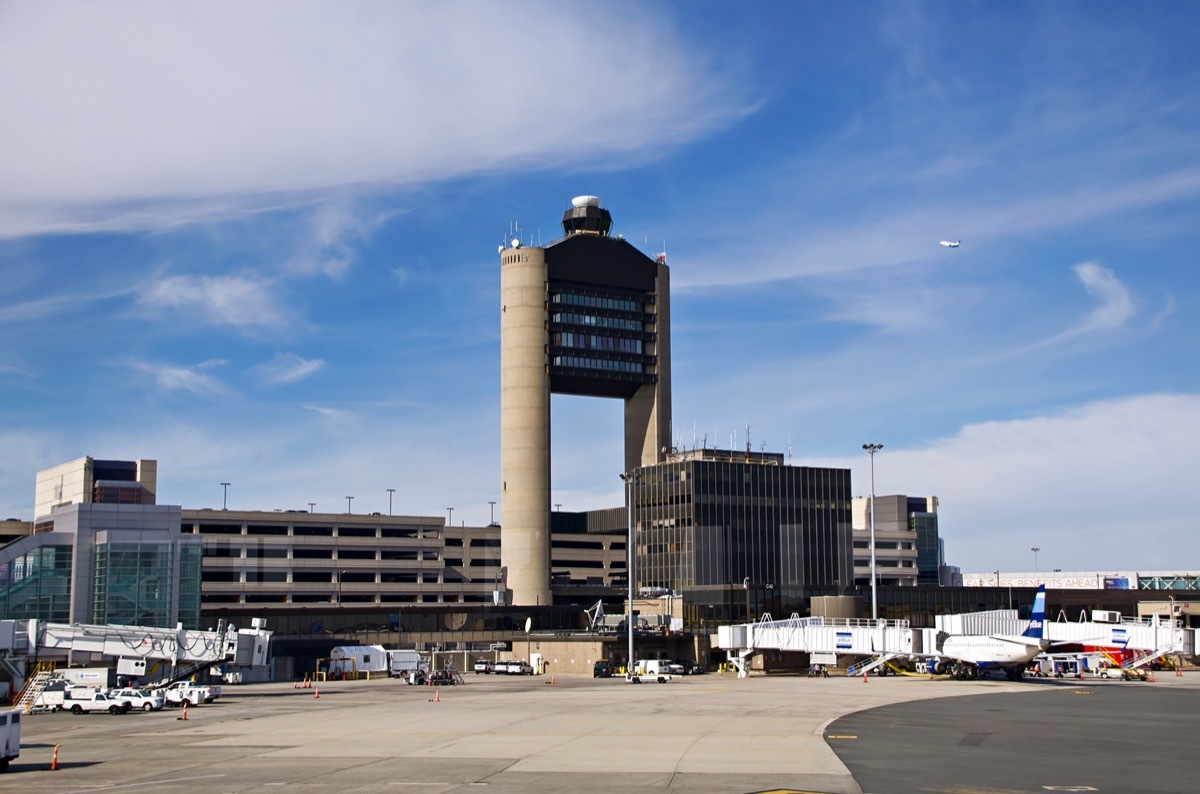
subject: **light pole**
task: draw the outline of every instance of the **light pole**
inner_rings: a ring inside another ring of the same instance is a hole
[[[1031,550],[1033,554],[1034,558],[1034,562],[1035,574],[1038,573],[1038,566],[1037,555],[1040,550],[1040,547],[1032,547]]]
[[[393,495],[396,489],[392,488],[388,488],[387,491],[389,495],[389,508],[388,515],[391,516],[392,514],[392,505]]]
[[[619,475],[626,485],[627,519],[627,584],[628,590],[627,627],[628,641],[626,673],[627,677],[633,673],[634,655],[633,601],[634,597],[634,535],[633,512],[633,485],[637,478],[636,473],[631,472]]]
[[[227,482],[223,482],[219,484],[221,484],[223,488],[223,510],[227,510],[227,489],[231,483]]]
[[[555,505],[556,511],[561,511],[561,503],[556,503]]]
[[[452,526],[452,516],[454,508],[452,507],[447,507],[448,515],[448,519],[447,526]]]
[[[743,581],[743,586],[745,591],[746,613],[746,617],[747,623],[752,622],[751,615],[750,592],[750,577],[745,577]]]
[[[872,621],[877,620],[876,554],[875,529],[875,515],[874,504],[875,494],[874,471],[874,454],[884,448],[882,444],[869,443],[861,446],[868,453],[870,460],[870,475],[871,487],[869,511],[870,543],[870,555],[872,611]]]
[[[496,501],[490,499],[489,503],[490,507],[490,519],[489,526],[492,527],[496,525],[494,517],[494,508],[496,504]]]
[[[313,502],[309,502],[307,503],[310,508],[310,513],[313,513],[315,510],[315,504],[317,504]]]
[[[348,514],[352,513],[351,504],[354,497],[352,496],[346,496],[347,504],[347,512]]]

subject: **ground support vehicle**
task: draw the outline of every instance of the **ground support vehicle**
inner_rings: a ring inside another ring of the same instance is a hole
[[[388,675],[392,677],[407,677],[412,684],[413,674],[418,672],[427,675],[429,671],[429,662],[422,658],[416,650],[387,650],[388,660]]]
[[[663,660],[643,660],[636,661],[631,671],[626,676],[627,682],[637,684],[644,681],[649,682],[666,683],[671,680],[670,662]]]
[[[493,663],[487,660],[480,659],[475,662],[473,669],[475,674],[481,674],[479,673],[489,674],[493,672]]]
[[[593,678],[603,678],[612,677],[612,666],[610,662],[606,660],[599,660],[594,663],[593,670]]]
[[[70,710],[73,714],[78,715],[86,713],[107,712],[111,714],[122,714],[130,712],[131,706],[128,702],[115,699],[104,693],[94,693],[90,699],[71,700]]]
[[[0,772],[6,771],[11,761],[19,756],[20,746],[21,711],[15,709],[0,711]]]
[[[164,697],[165,705],[172,706],[181,706],[185,700],[192,705],[198,705],[202,703],[211,703],[220,697],[220,688],[207,685],[201,685],[185,681],[172,683],[161,691]]]
[[[114,689],[108,693],[111,698],[129,703],[132,709],[147,711],[162,710],[165,705],[165,698],[161,692],[151,692],[139,689]]]

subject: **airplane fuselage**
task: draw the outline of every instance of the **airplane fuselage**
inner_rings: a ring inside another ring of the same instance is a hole
[[[946,639],[942,649],[942,656],[973,665],[979,669],[1018,667],[1026,665],[1042,651],[1041,643],[1025,637],[995,635],[991,636],[953,636]]]

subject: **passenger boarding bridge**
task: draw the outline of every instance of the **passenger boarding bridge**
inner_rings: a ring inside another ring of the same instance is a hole
[[[739,677],[746,677],[749,659],[756,653],[767,650],[808,653],[813,664],[837,665],[840,657],[855,657],[860,663],[849,668],[856,675],[868,672],[897,657],[919,658],[939,655],[942,640],[950,634],[987,636],[995,634],[1018,635],[1028,627],[1030,621],[1018,619],[1016,610],[996,610],[985,612],[936,617],[937,628],[912,629],[907,620],[836,619],[820,617],[801,618],[795,615],[785,620],[774,620],[766,613],[758,622],[718,627],[717,646],[727,651]],[[1182,627],[1180,622],[1155,616],[1142,621],[1131,619],[1114,622],[1046,622],[1044,636],[1051,644],[1072,644],[1134,652],[1136,666],[1162,656],[1195,654],[1195,631]]]
[[[24,687],[29,662],[37,662],[45,674],[40,681],[48,679],[48,668],[55,664],[66,665],[78,662],[101,662],[114,659],[118,661],[118,671],[125,665],[144,670],[147,661],[166,662],[175,670],[182,665],[188,673],[219,663],[253,666],[267,665],[271,632],[265,629],[265,619],[255,618],[249,630],[220,625],[216,631],[199,631],[142,626],[66,624],[35,620],[0,620],[0,664],[12,677],[12,692],[28,696],[36,686]]]

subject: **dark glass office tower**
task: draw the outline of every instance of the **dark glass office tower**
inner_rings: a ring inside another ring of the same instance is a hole
[[[851,585],[853,578],[850,470],[788,466],[779,454],[700,449],[670,454],[665,462],[639,469],[632,489],[636,552],[635,575],[638,587],[680,588],[743,583],[747,579],[756,586],[798,587]]]

